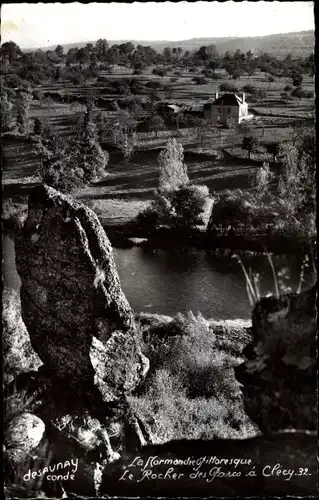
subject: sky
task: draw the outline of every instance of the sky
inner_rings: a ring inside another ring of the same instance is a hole
[[[122,40],[120,39],[147,41],[162,40],[179,41],[192,38],[242,36],[256,36],[314,29],[314,21],[313,2],[286,1],[282,2],[247,1],[235,3],[231,1],[223,2],[210,1],[190,3],[186,2],[138,3],[96,3],[82,4],[77,2],[64,4],[58,3],[16,4],[4,3],[1,7],[1,43],[12,40],[22,48],[44,47],[53,45],[80,42],[95,41],[100,38],[111,40]]]

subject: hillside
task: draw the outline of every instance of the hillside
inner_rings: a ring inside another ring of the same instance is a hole
[[[226,37],[218,38],[214,37],[204,38],[198,38],[180,41],[158,41],[136,40],[132,41],[136,45],[149,45],[159,52],[163,51],[164,47],[181,47],[184,51],[197,49],[201,46],[215,44],[220,53],[228,51],[235,51],[238,49],[244,52],[251,50],[258,52],[267,52],[278,57],[285,57],[289,52],[295,57],[307,55],[314,50],[315,38],[313,30],[308,31],[285,33],[254,37]],[[79,43],[65,44],[64,47],[65,51],[75,47],[81,48],[90,42],[80,42]],[[109,40],[110,45],[125,43],[130,40]],[[47,47],[42,50],[54,49],[56,47]],[[95,40],[91,42],[95,44]]]

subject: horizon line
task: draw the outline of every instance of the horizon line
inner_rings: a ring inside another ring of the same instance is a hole
[[[239,39],[258,38],[262,38],[270,36],[286,35],[290,34],[301,33],[306,33],[310,32],[315,33],[315,29],[310,29],[308,30],[289,31],[285,32],[271,33],[264,35],[253,35],[241,36],[237,35],[233,36],[229,35],[221,36],[209,36],[195,37],[177,40],[165,39],[154,39],[156,40],[133,38],[128,38],[108,39],[107,42],[127,41],[136,42],[136,41],[140,42],[163,43],[173,43],[180,43],[190,41],[205,39],[221,39],[228,38]],[[23,47],[24,50],[40,49],[50,47],[57,45],[67,45],[79,43],[79,44],[86,43],[91,43],[100,39],[100,37],[95,40],[90,40],[61,42],[56,44],[51,44],[39,46],[27,47]]]

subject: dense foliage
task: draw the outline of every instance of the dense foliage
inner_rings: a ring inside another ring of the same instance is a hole
[[[92,120],[90,106],[88,106],[83,120],[77,127],[75,137],[69,137],[55,132],[49,127],[44,128],[40,121],[36,123],[34,132],[36,141],[34,148],[35,152],[40,158],[41,162],[41,166],[38,172],[42,182],[55,188],[63,192],[70,192],[78,187],[89,183],[105,175],[109,156],[107,152],[103,151],[99,143],[97,131],[96,127]]]

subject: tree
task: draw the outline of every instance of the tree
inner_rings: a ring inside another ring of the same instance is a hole
[[[167,191],[176,189],[182,186],[187,185],[189,181],[187,173],[187,168],[184,162],[184,155],[183,146],[177,142],[175,138],[169,140],[164,150],[162,150],[158,157],[159,173],[159,183],[161,191]]]
[[[98,138],[98,134],[96,126],[92,119],[92,104],[88,102],[83,122],[82,123],[79,128],[77,150],[76,155],[78,167],[83,171],[83,183],[89,183],[102,176],[105,175],[106,166],[108,165],[109,156],[107,152],[103,151],[99,144]]]
[[[299,148],[300,152],[305,154],[310,158],[314,165],[315,167],[316,163],[316,137],[314,133],[308,133],[303,136],[302,142]]]
[[[306,128],[305,125],[304,121],[301,119],[299,120],[295,120],[292,124],[292,130],[291,141],[293,146],[295,146],[296,145],[297,141],[301,139],[305,133]]]
[[[138,224],[145,230],[152,234],[161,226],[169,226],[174,229],[188,230],[204,223],[202,217],[209,194],[209,190],[207,186],[195,185],[185,185],[172,190],[161,192],[157,192],[155,198],[147,209],[139,213],[137,219]]]
[[[33,131],[36,136],[41,136],[43,132],[43,125],[42,121],[38,118],[35,118],[34,123],[34,129]]]
[[[219,90],[222,92],[231,92],[233,93],[238,92],[238,88],[234,85],[230,83],[226,82],[221,84],[220,83]]]
[[[56,49],[55,47],[55,52],[59,58],[62,58],[64,54],[64,49],[62,45],[57,45]]]
[[[193,121],[193,125],[196,127],[197,133],[197,137],[200,141],[202,144],[203,140],[203,133],[205,130],[208,124],[206,120],[203,119],[198,117],[194,117]]]
[[[254,85],[249,84],[242,86],[242,91],[248,94],[254,95],[255,94],[257,89]]]
[[[76,141],[69,139],[65,136],[53,132],[48,128],[43,130],[42,136],[40,136],[34,146],[34,151],[40,158],[40,166],[38,170],[38,174],[42,182],[62,192],[70,192],[83,184],[83,172],[77,163],[76,158]]]
[[[267,145],[267,149],[269,153],[273,155],[273,161],[275,162],[278,155],[280,151],[280,144],[276,142],[272,142]]]
[[[95,51],[97,56],[100,61],[104,61],[106,60],[106,56],[109,48],[107,41],[104,39],[99,39],[96,43],[95,47]]]
[[[80,66],[89,62],[90,58],[90,55],[88,51],[84,46],[83,48],[79,49],[76,54],[76,60],[79,64]]]
[[[3,92],[1,95],[1,131],[4,132],[11,131],[14,126],[14,121],[13,112],[12,110],[13,106],[11,102],[7,93]]]
[[[257,148],[259,143],[258,138],[254,135],[250,135],[248,136],[244,136],[242,146],[242,148],[248,152],[248,157],[250,160],[251,154],[251,153],[255,151]]]
[[[153,114],[148,121],[148,123],[149,129],[155,133],[156,139],[158,136],[158,131],[166,128],[164,119],[160,116],[156,114]]]
[[[252,186],[256,201],[260,200],[268,193],[270,182],[272,178],[272,173],[270,170],[269,163],[264,162],[262,166],[256,170],[250,180]]]
[[[171,62],[172,60],[172,51],[169,47],[165,47],[163,51],[163,55],[166,62]]]
[[[123,154],[125,160],[129,160],[132,156],[135,150],[136,136],[136,121],[131,115],[128,111],[121,110],[118,114],[117,119],[113,126],[111,133],[111,139],[115,146],[118,147]]]
[[[22,52],[20,48],[15,42],[11,41],[2,44],[1,49],[1,53],[2,57],[7,58],[8,58],[10,65],[18,59],[18,57],[22,56]]]
[[[172,192],[167,196],[170,202],[173,210],[172,222],[174,227],[179,228],[188,229],[203,224],[202,215],[204,211],[206,201],[209,195],[209,191],[207,186],[198,186],[195,185],[191,186],[182,186]]]
[[[241,77],[243,73],[242,70],[238,69],[234,69],[236,70],[232,71],[231,75],[234,80],[240,79],[240,77]]]
[[[272,75],[268,75],[267,80],[269,82],[269,86],[271,86],[271,83],[275,81],[275,79]]]
[[[29,111],[33,97],[31,93],[29,92],[21,92],[20,98],[18,103],[17,118],[18,129],[21,134],[28,134],[29,132]]]
[[[292,73],[291,77],[292,79],[293,86],[298,87],[300,87],[302,83],[303,79],[303,78],[302,74],[298,73]]]
[[[290,145],[285,145],[280,148],[283,156],[283,171],[279,181],[278,188],[281,203],[285,208],[287,216],[302,223],[305,230],[307,231],[307,227],[311,224],[311,230],[313,230],[315,216],[316,196],[316,187],[314,163],[310,157],[295,147]]]

